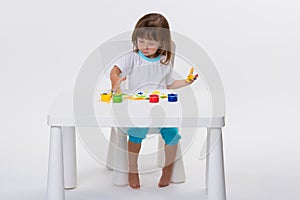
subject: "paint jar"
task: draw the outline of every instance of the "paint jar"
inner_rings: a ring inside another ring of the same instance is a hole
[[[113,103],[121,103],[122,101],[122,94],[118,95],[113,95]]]
[[[176,94],[168,94],[168,102],[177,102],[178,98],[178,95]]]
[[[101,101],[104,102],[110,102],[111,98],[111,94],[104,93],[102,94],[101,95]]]
[[[149,97],[149,102],[152,103],[158,103],[159,101],[159,95],[155,94],[151,94]]]

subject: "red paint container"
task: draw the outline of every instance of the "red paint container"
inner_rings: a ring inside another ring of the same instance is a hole
[[[149,97],[149,102],[152,103],[158,103],[159,101],[159,95],[155,94],[151,94]]]

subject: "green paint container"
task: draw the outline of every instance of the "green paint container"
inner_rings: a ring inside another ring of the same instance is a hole
[[[113,103],[121,103],[122,101],[122,95],[113,95]]]

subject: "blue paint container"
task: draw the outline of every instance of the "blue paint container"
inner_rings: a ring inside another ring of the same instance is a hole
[[[175,94],[168,94],[168,102],[177,102],[178,98],[176,97],[179,95]]]

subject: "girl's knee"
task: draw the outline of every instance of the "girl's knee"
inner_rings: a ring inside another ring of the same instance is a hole
[[[129,141],[136,143],[141,143],[143,139],[145,139],[148,132],[149,128],[128,128],[127,133],[129,136]]]
[[[141,141],[145,138],[140,138],[132,136],[129,135],[129,141],[135,143],[139,144],[143,142]]]
[[[178,128],[163,128],[161,129],[161,133],[163,140],[164,140],[166,145],[172,146],[178,144],[178,143],[181,138],[181,136],[178,131]]]

